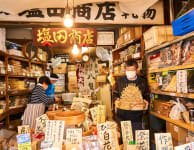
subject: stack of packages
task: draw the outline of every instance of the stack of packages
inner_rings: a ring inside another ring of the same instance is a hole
[[[24,106],[25,106],[28,100],[28,97],[22,96],[17,96],[13,97],[15,98],[15,107]]]
[[[56,83],[55,84],[55,92],[64,92],[65,90],[65,75],[63,74],[57,74],[59,78],[58,79]]]
[[[0,95],[5,95],[5,81],[1,80],[0,81]]]
[[[39,77],[44,75],[44,73],[41,67],[38,65],[33,64],[31,67],[31,76],[38,76]]]
[[[9,73],[17,75],[21,75],[22,73],[22,66],[20,61],[12,60],[10,60],[9,63],[10,66],[12,66],[13,70],[9,70],[8,69]]]
[[[5,74],[5,66],[4,62],[0,60],[0,74]]]
[[[6,38],[6,29],[4,28],[0,28],[0,51],[6,52],[6,48],[5,44]]]
[[[160,53],[155,54],[151,55],[150,54],[149,61],[149,67],[148,65],[149,70],[158,69],[159,68],[160,60]]]
[[[75,93],[73,92],[77,93],[78,91],[77,76],[76,71],[77,69],[75,65],[68,65],[68,88],[69,92],[72,92]]]
[[[119,39],[117,41],[117,47],[118,47],[123,44],[126,43],[131,40],[138,39],[142,36],[142,27],[132,27],[126,28],[128,27],[123,27],[119,29]]]
[[[116,107],[121,109],[128,110],[143,110],[144,108],[143,98],[141,92],[137,86],[133,84],[129,84],[123,91],[121,95],[120,99],[116,100]]]
[[[26,89],[25,86],[25,82],[23,80],[15,79],[9,79],[8,83],[9,81],[9,88],[11,89],[15,89],[22,90]]]
[[[5,111],[6,107],[6,100],[0,100],[0,114],[1,114]]]
[[[48,55],[47,52],[39,48],[38,51],[38,56],[41,61],[45,61],[46,63]]]

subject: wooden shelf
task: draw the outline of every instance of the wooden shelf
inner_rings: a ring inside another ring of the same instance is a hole
[[[168,92],[157,90],[153,90],[150,92],[157,94],[166,95],[180,97],[189,98],[194,99],[194,93],[180,93]]]
[[[2,112],[4,113],[0,114],[0,121],[6,118],[7,117],[7,113],[6,112]]]
[[[194,64],[189,64],[187,65],[182,65],[169,67],[157,69],[147,71],[150,73],[153,73],[166,71],[177,70],[185,69],[194,68]]]
[[[24,90],[8,90],[7,95],[12,96],[17,96],[28,95],[33,91],[31,90],[28,89]]]
[[[0,95],[0,98],[3,98],[7,95]]]
[[[17,56],[9,55],[8,54],[8,58],[9,58],[21,61],[25,62],[29,62],[29,60],[25,58]]]
[[[20,106],[22,107],[15,107],[11,108],[11,106],[8,112],[9,115],[15,115],[13,114],[24,112],[25,108],[25,106]]]
[[[118,48],[112,50],[112,52],[118,51],[123,49],[128,46],[137,42],[141,40],[141,38],[137,38],[139,39],[134,39],[127,42],[123,44]]]
[[[170,118],[157,113],[152,111],[150,111],[150,114],[154,116],[167,121],[181,127],[189,130],[193,132],[194,132],[194,126],[192,126],[192,124],[185,123],[184,121],[180,120],[174,120]]]
[[[22,75],[8,75],[9,78],[34,78],[35,79],[39,77],[24,76]]]
[[[118,74],[113,74],[114,77],[120,77],[125,76],[125,73],[122,73]]]
[[[1,50],[0,51],[0,56],[7,56],[7,53]]]
[[[46,64],[46,62],[40,61],[32,61],[30,62],[34,64],[38,64],[42,65]]]
[[[127,60],[121,62],[119,63],[114,63],[112,64],[116,66],[117,65],[122,65],[120,64],[124,63],[129,59],[133,58],[133,59],[137,60],[141,59],[141,56],[137,57],[134,56],[137,54],[139,53],[134,54],[129,56],[127,56]],[[139,55],[141,55],[140,52]]]
[[[6,74],[1,74],[0,72],[0,76],[6,76]]]
[[[161,49],[168,46],[183,40],[186,39],[187,39],[194,36],[194,32],[190,32],[192,33],[189,33],[183,36],[181,36],[178,38],[172,41],[166,42],[160,45],[147,50],[145,50],[146,55],[147,54]]]

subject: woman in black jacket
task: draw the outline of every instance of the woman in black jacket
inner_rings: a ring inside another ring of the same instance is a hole
[[[43,76],[39,78],[39,82],[34,89],[33,89],[31,94],[28,100],[28,103],[23,115],[22,118],[23,121],[22,122],[23,125],[29,125],[31,129],[32,128],[35,128],[36,124],[36,118],[44,114],[45,110],[45,105],[53,103],[56,101],[58,101],[58,98],[54,98],[52,97],[50,98],[46,96],[45,91],[50,83],[50,79],[46,76]]]

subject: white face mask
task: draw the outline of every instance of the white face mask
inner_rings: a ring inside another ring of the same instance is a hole
[[[132,79],[133,78],[136,76],[136,71],[126,71],[126,75],[128,79]]]

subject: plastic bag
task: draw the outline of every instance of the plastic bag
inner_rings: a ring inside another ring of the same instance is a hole
[[[181,112],[185,112],[186,110],[185,106],[182,104],[180,102],[179,98],[177,98],[177,102],[173,101],[173,104],[175,104],[172,108],[170,113],[169,116],[171,119],[176,120],[180,120],[181,118]]]

